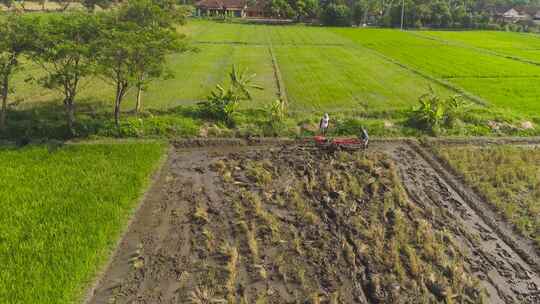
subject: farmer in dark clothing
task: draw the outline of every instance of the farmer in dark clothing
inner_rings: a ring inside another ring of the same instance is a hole
[[[360,137],[363,142],[364,148],[365,149],[367,149],[369,144],[369,135],[366,129],[362,127]]]

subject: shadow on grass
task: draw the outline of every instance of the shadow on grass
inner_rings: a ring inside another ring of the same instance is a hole
[[[120,127],[115,127],[113,115],[109,108],[100,103],[92,102],[81,102],[77,105],[74,129],[74,134],[70,133],[67,127],[66,116],[63,105],[59,102],[47,102],[24,109],[10,109],[7,114],[8,118],[6,130],[0,133],[0,140],[14,142],[18,145],[23,145],[27,142],[34,142],[56,140],[62,141],[77,138],[108,137],[160,137],[193,136],[198,133],[201,122],[196,108],[183,106],[167,110],[150,110],[137,114],[133,112],[122,112]]]

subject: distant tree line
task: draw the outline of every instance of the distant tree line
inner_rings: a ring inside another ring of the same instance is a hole
[[[404,27],[451,27],[474,28],[485,28],[494,22],[493,17],[496,12],[516,6],[535,6],[540,5],[540,0],[404,0],[356,0],[269,0],[269,10],[276,16],[290,18],[300,21],[318,18],[325,25],[345,26],[366,24],[389,27],[397,27],[401,25],[402,8],[404,2]]]
[[[98,7],[102,9],[107,9],[116,4],[119,4],[119,0],[34,0],[30,1],[26,0],[0,0],[0,5],[4,6],[10,10],[27,10],[27,6],[29,2],[38,3],[41,7],[42,12],[47,10],[47,3],[56,3],[58,6],[58,10],[65,11],[75,3],[79,3],[86,8],[91,11]]]
[[[121,105],[127,93],[132,89],[137,91],[137,111],[141,108],[142,94],[149,82],[169,75],[165,65],[167,55],[173,52],[182,52],[188,50],[184,37],[176,32],[176,26],[184,22],[186,14],[178,9],[175,4],[166,0],[130,0],[114,9],[99,13],[80,12],[46,15],[22,14],[14,12],[0,19],[0,97],[1,101],[0,122],[0,129],[5,129],[9,94],[14,92],[10,81],[15,73],[25,73],[25,68],[32,64],[41,68],[41,73],[28,73],[28,79],[37,83],[47,89],[54,90],[60,93],[65,110],[66,124],[71,133],[74,129],[77,97],[84,83],[100,78],[109,83],[115,90],[115,97],[113,101],[115,123],[119,125]]]

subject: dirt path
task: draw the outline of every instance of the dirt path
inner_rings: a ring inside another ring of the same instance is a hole
[[[318,187],[333,182],[313,183],[321,170],[331,168],[344,172],[337,181],[349,180],[353,162],[343,165],[332,158],[295,147],[284,149],[276,145],[253,147],[218,146],[213,147],[183,148],[198,143],[178,143],[168,162],[168,167],[137,214],[108,270],[86,303],[192,303],[195,299],[224,300],[220,291],[210,289],[200,290],[198,286],[226,286],[229,294],[244,295],[244,299],[255,299],[261,294],[272,303],[293,303],[302,297],[313,302],[320,298],[322,303],[408,303],[413,299],[391,295],[401,287],[394,283],[389,285],[393,291],[386,290],[378,285],[383,278],[380,267],[372,263],[360,238],[363,234],[355,220],[367,219],[372,209],[364,200],[340,201],[342,191],[326,192]],[[442,174],[415,147],[401,141],[376,143],[371,150],[389,155],[394,161],[406,192],[410,199],[436,230],[452,234],[465,258],[464,262],[487,292],[488,303],[540,303],[540,279],[532,266],[523,259],[519,249],[506,243],[477,213]],[[294,193],[295,187],[310,188],[309,195],[298,202],[293,195],[288,198],[283,194]],[[239,172],[252,170],[259,180]],[[382,183],[380,191],[393,192]],[[373,169],[375,176],[382,174],[379,169]],[[318,291],[306,293],[300,290]],[[279,168],[268,165],[279,164]]]
[[[181,150],[177,150],[170,155],[165,173],[152,191],[153,195],[146,200],[136,216],[137,218],[124,238],[110,268],[107,272],[92,296],[87,302],[92,303],[175,303],[181,303],[175,294],[176,289],[172,285],[182,280],[185,276],[185,269],[191,269],[190,264],[194,262],[194,257],[190,255],[193,237],[190,224],[187,220],[193,204],[193,200],[205,185],[214,199],[218,195],[213,192],[212,181],[212,172],[199,169],[208,165],[209,154],[213,149],[192,149],[184,154]]]

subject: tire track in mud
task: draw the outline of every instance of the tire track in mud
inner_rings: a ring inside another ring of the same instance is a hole
[[[169,161],[167,175],[159,181],[151,199],[144,204],[135,223],[122,241],[120,254],[114,257],[111,267],[87,303],[181,303],[182,299],[179,294],[179,286],[187,286],[192,289],[189,274],[184,271],[196,262],[196,257],[191,256],[193,233],[193,227],[186,219],[192,211],[190,204],[204,187],[204,181],[209,179],[204,173],[198,172],[191,166],[185,166],[183,159],[186,155],[174,152]],[[205,160],[203,152],[198,157],[190,152],[189,157],[192,164],[203,164]]]
[[[424,148],[414,143],[413,148],[425,158],[437,171],[441,173],[447,182],[455,189],[482,218],[490,227],[498,233],[500,237],[516,251],[536,272],[540,277],[540,251],[533,240],[525,237],[518,231],[508,221],[504,219],[483,194],[474,190],[466,184],[464,175],[457,171],[445,160],[439,156],[433,146]],[[517,147],[532,147],[539,143],[533,138],[529,139],[501,139],[489,144],[511,144]],[[488,144],[480,140],[477,144],[481,145]],[[459,143],[449,143],[453,145]]]
[[[449,185],[438,171],[420,154],[410,145],[394,145],[390,153],[398,165],[404,185],[411,199],[431,213],[433,225],[438,225],[453,232],[460,246],[467,254],[467,262],[487,290],[490,296],[489,303],[540,303],[540,278],[533,268],[522,258],[520,254],[504,241],[482,218],[453,187]]]

